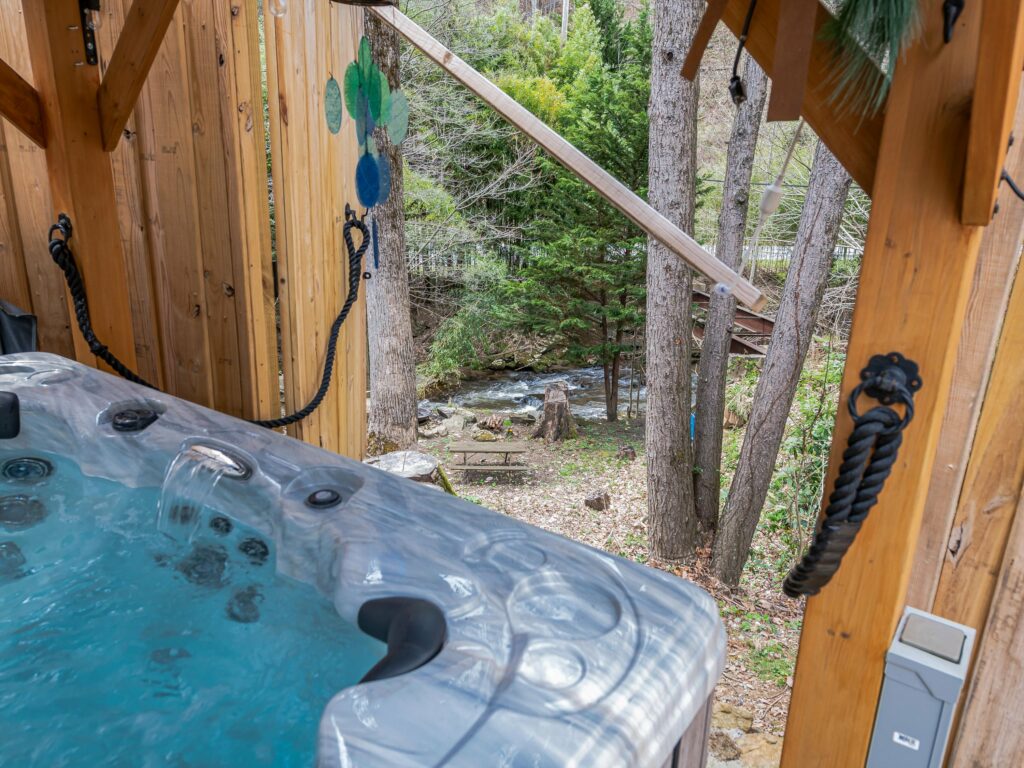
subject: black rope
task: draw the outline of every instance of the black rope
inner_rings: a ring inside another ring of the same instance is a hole
[[[72,300],[77,324],[92,354],[104,362],[114,371],[124,378],[137,384],[154,389],[153,385],[147,382],[126,366],[98,339],[93,330],[84,285],[73,254],[67,244],[72,234],[72,223],[66,214],[60,213],[56,224],[49,229],[49,251],[54,261],[63,271]]]
[[[745,86],[738,72],[739,66],[749,33],[757,3],[757,0],[751,0],[738,39],[737,47],[732,68],[732,73],[728,87],[733,102],[737,107],[747,99]]]
[[[277,419],[247,420],[252,424],[269,428],[280,428],[296,423],[312,414],[322,402],[330,387],[336,354],[336,348],[341,329],[357,298],[361,276],[361,262],[370,243],[369,229],[350,207],[346,206],[343,236],[348,256],[348,293],[344,303],[332,326],[328,340],[323,371],[319,388],[307,404],[300,410]],[[66,214],[61,213],[56,224],[49,229],[49,250],[55,262],[63,271],[72,300],[77,324],[92,353],[125,379],[152,389],[157,389],[126,366],[101,343],[92,328],[85,288],[73,254],[68,244],[73,232],[72,223]],[[357,249],[352,238],[352,229],[360,230],[363,239]]]
[[[871,509],[875,505],[896,460],[904,430],[913,418],[913,393],[920,385],[920,379],[914,378],[909,386],[904,377],[893,377],[891,369],[862,380],[850,395],[848,405],[854,424],[822,524],[810,547],[801,560],[789,573],[783,584],[783,590],[788,597],[817,594],[832,578]],[[857,412],[856,401],[864,391],[876,396],[885,404],[874,407],[862,415]],[[903,402],[906,412],[902,417],[889,403]]]

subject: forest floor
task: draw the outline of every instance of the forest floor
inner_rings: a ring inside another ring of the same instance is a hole
[[[726,721],[737,712],[741,721],[752,716],[753,722],[739,729],[761,733],[771,741],[784,730],[804,604],[784,597],[780,585],[793,556],[765,527],[759,528],[740,587],[730,590],[709,574],[706,551],[693,566],[682,567],[649,559],[645,518],[647,498],[642,420],[611,422],[579,422],[579,439],[552,444],[530,439],[525,459],[532,471],[511,477],[450,471],[449,478],[459,496],[518,519],[646,565],[659,568],[696,582],[716,599],[728,633],[727,665],[715,694],[716,708]],[[419,449],[442,459],[442,465],[453,463],[446,447],[457,440],[469,438],[470,425],[463,434],[420,441]],[[611,497],[610,509],[598,512],[584,506],[585,497],[606,489]],[[619,448],[630,445],[636,452],[636,460],[619,458]],[[516,427],[515,439],[527,439],[529,427]]]

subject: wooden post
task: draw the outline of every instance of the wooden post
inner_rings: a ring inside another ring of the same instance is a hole
[[[864,766],[884,669],[884,656],[904,606],[907,584],[945,407],[981,231],[960,223],[960,207],[969,114],[977,64],[981,7],[967,3],[952,42],[942,43],[942,0],[922,0],[920,36],[899,63],[887,107],[874,184],[873,204],[848,352],[830,465],[829,486],[836,476],[840,458],[852,426],[844,403],[871,354],[898,351],[919,363],[924,386],[916,397],[916,418],[907,431],[893,474],[831,584],[807,603],[783,755],[784,768]]]
[[[89,295],[93,326],[98,336],[125,365],[134,369],[136,359],[125,263],[119,229],[110,159],[103,147],[98,108],[99,68],[86,64],[78,0],[48,0],[44,2],[24,2],[23,9],[36,88],[41,98],[45,117],[47,166],[53,201],[53,221],[60,211],[69,214],[74,226],[73,248]],[[78,332],[74,332],[77,359],[94,364],[95,360]]]
[[[1000,212],[985,230],[961,335],[949,401],[944,418],[926,503],[921,532],[907,596],[907,604],[931,612],[941,572],[947,557],[961,554],[961,543],[969,546],[970,534],[964,540],[964,530],[952,531],[967,467],[1006,312],[1013,280],[1018,268],[1024,225],[1024,207],[1006,184],[999,194]],[[1024,141],[1017,141],[1007,157],[1007,169],[1016,177],[1024,177]],[[1016,134],[1024,138],[1024,99],[1019,99],[1014,127]]]

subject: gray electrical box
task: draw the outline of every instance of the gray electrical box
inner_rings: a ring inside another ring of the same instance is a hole
[[[968,670],[975,633],[973,629],[912,608],[906,608],[886,657],[885,675],[866,768],[939,768],[942,764],[954,709]]]

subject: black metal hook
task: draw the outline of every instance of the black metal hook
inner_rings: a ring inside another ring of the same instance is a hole
[[[943,34],[944,41],[947,45],[952,39],[954,27],[964,9],[965,0],[944,0],[942,11],[944,23]]]

